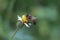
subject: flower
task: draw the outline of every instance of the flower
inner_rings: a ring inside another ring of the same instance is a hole
[[[18,14],[17,17],[18,15],[18,21],[19,19],[22,23],[22,19]],[[31,27],[26,23],[23,24],[27,26],[25,27]]]

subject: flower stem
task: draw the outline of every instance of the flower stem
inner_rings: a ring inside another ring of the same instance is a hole
[[[11,40],[13,40],[15,35],[19,29],[20,28],[16,28],[16,30],[12,35],[10,39]]]

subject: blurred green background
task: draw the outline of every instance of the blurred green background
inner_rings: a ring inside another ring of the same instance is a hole
[[[36,19],[37,23],[37,24],[32,26],[31,28],[28,28],[24,26],[20,26],[23,28],[19,28],[19,29],[15,36],[14,35],[14,40],[60,40],[60,0],[0,0],[0,40],[9,40],[10,36],[12,36],[13,32],[15,31],[17,27],[16,28],[17,19],[17,15],[23,16],[21,15],[26,14],[32,14],[32,15],[37,17],[37,21]]]

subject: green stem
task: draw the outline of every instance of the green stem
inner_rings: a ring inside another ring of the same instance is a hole
[[[20,28],[16,28],[16,30],[11,37],[10,40],[13,40],[15,35],[19,29]]]

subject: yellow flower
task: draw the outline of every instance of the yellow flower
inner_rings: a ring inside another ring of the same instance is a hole
[[[22,22],[28,22],[28,17],[27,19],[26,15],[22,15]]]

